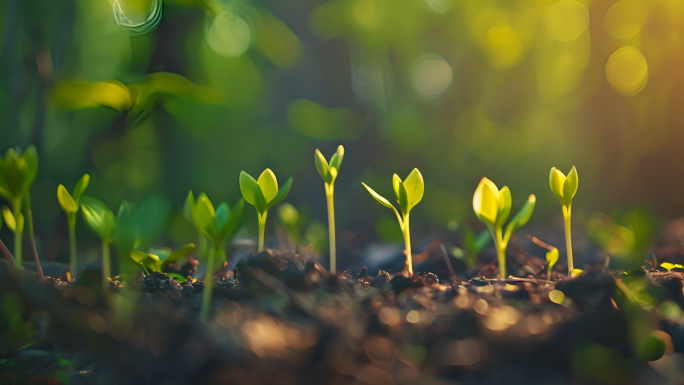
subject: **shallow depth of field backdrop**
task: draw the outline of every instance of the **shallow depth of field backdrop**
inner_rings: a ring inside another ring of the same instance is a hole
[[[280,178],[295,177],[288,200],[310,217],[302,230],[310,243],[325,236],[325,200],[323,185],[312,162],[315,147],[328,156],[342,143],[347,153],[336,187],[338,242],[348,256],[371,241],[399,239],[401,235],[392,214],[372,200],[361,186],[362,180],[387,195],[392,172],[405,177],[414,166],[421,169],[426,182],[424,203],[412,214],[416,239],[473,221],[471,195],[483,175],[511,188],[517,208],[531,192],[539,198],[532,226],[552,226],[562,235],[559,204],[548,188],[548,170],[554,165],[566,172],[574,164],[582,175],[575,206],[576,216],[641,204],[671,220],[684,215],[684,107],[684,3],[678,0],[477,0],[298,0],[276,1],[165,0],[159,7],[156,0],[5,0],[0,5],[0,149],[35,143],[41,158],[39,175],[32,191],[40,255],[46,260],[68,261],[66,223],[54,193],[59,182],[70,188],[85,171],[93,177],[89,192],[115,208],[123,198],[135,203],[151,195],[173,207],[163,242],[191,242],[196,235],[180,212],[188,190],[207,193],[213,200],[234,202],[239,198],[238,175],[243,169],[253,175],[270,166]],[[117,97],[100,83],[115,80],[127,85],[139,83],[155,72],[179,73],[199,87],[160,95],[135,111],[97,106]],[[255,216],[248,207],[242,237],[256,236]],[[79,233],[85,243],[97,241],[84,227]],[[3,228],[1,238],[11,240],[11,234]]]

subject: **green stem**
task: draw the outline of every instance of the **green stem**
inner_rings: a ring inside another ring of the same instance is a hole
[[[330,257],[330,269],[331,273],[336,274],[336,240],[335,225],[334,208],[333,187],[332,185],[328,186],[326,183],[326,189],[327,203],[328,213],[329,235]]]
[[[504,242],[503,237],[502,230],[501,226],[495,229],[495,240],[497,251],[498,260],[500,276],[503,279],[507,277],[506,260],[506,252],[507,242]]]
[[[77,271],[78,273],[77,258],[77,250],[75,229],[76,217],[75,213],[69,213],[68,216],[69,236],[70,252],[70,263],[71,277],[72,281],[76,279]]]
[[[22,256],[22,246],[23,224],[23,216],[21,212],[21,201],[17,200],[13,205],[12,211],[15,218],[16,226],[14,233],[15,238],[14,251],[14,255],[16,262],[16,269],[21,270],[23,261]]]
[[[264,213],[258,213],[258,224],[259,228],[258,247],[258,252],[262,252],[264,248],[264,240],[266,221],[267,215],[267,211],[262,212]]]
[[[410,234],[409,225],[409,215],[408,213],[403,217],[402,231],[405,243],[406,255],[406,263],[408,267],[409,271],[409,275],[413,275],[412,255],[411,250]]]
[[[206,268],[203,293],[202,298],[202,303],[200,319],[204,322],[208,321],[209,317],[209,310],[211,299],[213,287],[213,270],[214,262],[216,251],[216,247],[214,247],[209,250],[208,261]]]
[[[110,249],[109,240],[103,239],[102,241],[103,275],[103,287],[108,287],[108,279],[111,274],[111,264]]]
[[[30,239],[36,271],[41,279],[44,277],[43,273],[36,247],[34,233],[34,228],[32,214],[30,195],[28,191],[26,194],[26,205],[28,220]]]
[[[568,265],[568,274],[571,278],[573,276],[574,264],[572,251],[571,230],[571,206],[563,206],[563,210],[565,226],[566,245]]]

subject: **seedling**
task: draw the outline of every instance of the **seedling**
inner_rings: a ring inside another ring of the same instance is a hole
[[[386,199],[362,182],[362,184],[374,198],[383,205],[393,210],[397,218],[404,238],[406,254],[406,265],[408,269],[409,275],[413,275],[413,270],[411,249],[409,223],[409,214],[412,208],[421,201],[424,194],[424,181],[422,175],[417,168],[414,168],[404,181],[395,173],[393,177],[393,188],[399,204],[402,216],[399,215],[399,211]]]
[[[505,234],[503,231],[503,227],[510,214],[512,204],[510,191],[506,185],[500,191],[493,182],[484,177],[480,182],[475,192],[473,199],[473,207],[476,215],[488,228],[494,241],[497,251],[500,275],[501,278],[507,278],[506,265],[506,250],[512,233],[527,223],[532,215],[536,201],[535,195],[530,195],[527,201],[510,222],[506,228]]]
[[[567,250],[568,268],[570,276],[573,276],[574,264],[573,260],[571,234],[571,217],[572,201],[578,189],[578,175],[575,167],[573,166],[567,177],[560,171],[554,167],[550,170],[550,187],[552,191],[558,198],[562,206],[563,213],[565,224],[566,246]]]
[[[156,254],[148,253],[136,250],[131,253],[131,258],[135,261],[139,263],[149,275],[149,271],[163,273],[169,264],[177,261],[185,257],[195,250],[196,244],[190,243],[173,252],[165,250],[160,250],[160,252]],[[168,276],[175,273],[169,273]]]
[[[268,168],[262,172],[257,181],[244,171],[241,171],[239,182],[241,191],[244,198],[247,202],[255,207],[258,217],[259,234],[258,243],[258,252],[263,252],[265,227],[267,217],[268,209],[273,206],[281,202],[287,196],[292,184],[293,179],[291,176],[279,190],[276,177],[272,171]]]
[[[668,270],[668,271],[672,271],[674,269],[678,269],[674,271],[684,271],[684,266],[680,265],[682,264],[677,264],[667,263],[668,262],[660,264],[660,266]]]
[[[30,232],[37,272],[42,278],[42,272],[35,248],[33,237],[33,227],[31,211],[29,190],[35,179],[38,171],[38,157],[36,149],[33,145],[29,145],[23,153],[17,148],[7,150],[4,157],[0,157],[0,195],[10,203],[11,210],[8,206],[3,206],[3,216],[8,227],[15,235],[14,255],[16,268],[21,270],[22,262],[22,239],[25,219],[22,210],[22,202],[26,204]]]
[[[557,262],[559,258],[559,252],[557,248],[546,243],[531,235],[528,235],[528,238],[534,242],[537,245],[548,250],[546,254],[547,266],[547,280],[552,280],[552,274],[553,268]]]
[[[201,318],[205,321],[208,320],[214,273],[216,266],[223,265],[226,260],[224,245],[240,228],[244,209],[244,200],[241,198],[232,210],[225,202],[221,203],[216,210],[210,200],[205,194],[201,194],[195,202],[188,199],[188,204],[196,227],[210,243],[208,252],[202,302]]]
[[[335,230],[334,207],[334,183],[338,174],[344,155],[344,148],[341,144],[335,153],[331,158],[329,163],[317,148],[315,152],[315,164],[318,172],[323,179],[325,187],[327,202],[328,214],[330,257],[330,265],[331,273],[336,274],[336,243]]]
[[[82,195],[80,204],[83,218],[88,227],[96,233],[100,237],[102,245],[103,286],[106,287],[108,283],[108,279],[111,275],[111,268],[110,245],[113,241],[116,234],[117,226],[116,220],[112,211],[102,202],[95,198]]]
[[[57,197],[61,207],[67,215],[68,223],[70,250],[70,260],[71,278],[75,280],[78,269],[77,262],[77,253],[76,236],[75,232],[77,213],[80,206],[80,199],[88,186],[90,178],[88,174],[85,174],[77,183],[73,191],[73,195],[69,193],[65,187],[61,184],[58,186],[57,193]]]

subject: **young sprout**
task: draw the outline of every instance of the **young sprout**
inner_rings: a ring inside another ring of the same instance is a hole
[[[674,271],[684,271],[684,266],[683,266],[680,264],[674,264],[665,262],[665,263],[660,264],[660,266],[670,271],[673,269],[678,269]]]
[[[84,174],[77,183],[73,191],[73,197],[62,184],[59,185],[57,191],[57,197],[61,207],[67,215],[69,236],[70,252],[70,265],[71,279],[74,280],[78,271],[77,262],[77,250],[75,229],[77,216],[76,215],[80,206],[80,200],[88,185],[90,178],[88,174]]]
[[[409,223],[409,214],[412,208],[421,201],[424,194],[424,181],[422,175],[415,167],[404,181],[395,173],[393,177],[393,188],[399,204],[402,216],[391,203],[368,186],[362,182],[362,184],[374,198],[383,205],[393,210],[397,218],[405,241],[406,259],[406,266],[410,275],[413,274],[412,256],[411,249]]]
[[[537,245],[548,250],[546,254],[547,266],[547,280],[552,280],[552,274],[553,268],[557,262],[559,258],[559,252],[557,248],[546,243],[531,235],[528,235],[528,238],[534,242]]]
[[[196,244],[190,243],[173,252],[170,250],[161,250],[156,254],[142,252],[136,250],[131,253],[131,258],[142,266],[145,271],[149,274],[150,271],[154,272],[163,273],[169,264],[177,261],[185,257],[195,250]],[[174,273],[169,273],[168,276]]]
[[[113,241],[117,231],[117,224],[113,212],[102,202],[95,198],[86,196],[82,196],[80,205],[84,221],[88,227],[100,237],[102,245],[103,287],[108,286],[108,279],[111,275],[111,268],[110,245]]]
[[[222,266],[226,260],[224,245],[227,240],[231,239],[240,227],[244,208],[244,200],[241,198],[231,211],[227,203],[223,202],[215,210],[212,203],[205,194],[201,194],[195,202],[191,201],[188,202],[195,226],[210,242],[210,246],[208,252],[202,302],[201,319],[205,321],[208,320],[213,283],[214,272],[217,266]]]
[[[262,172],[257,181],[244,171],[241,171],[239,181],[242,194],[244,198],[247,202],[255,207],[258,217],[259,234],[258,243],[258,252],[263,252],[265,227],[267,217],[268,209],[284,200],[288,193],[292,184],[293,178],[291,177],[287,180],[283,186],[279,189],[276,177],[272,171],[268,168]]]
[[[22,210],[22,203],[26,204],[30,232],[37,272],[42,278],[42,270],[37,255],[33,238],[33,227],[31,211],[29,190],[35,179],[38,171],[38,157],[36,149],[33,145],[29,145],[23,153],[18,149],[11,149],[7,150],[4,157],[0,157],[0,195],[10,203],[10,207],[3,206],[3,215],[6,223],[15,236],[14,255],[16,268],[21,270],[22,262],[22,239],[25,219]]]
[[[566,245],[567,251],[568,269],[570,276],[573,276],[574,264],[573,260],[571,236],[571,217],[572,201],[578,189],[578,175],[575,167],[573,166],[567,177],[560,171],[554,167],[550,170],[550,187],[552,191],[558,198],[562,206],[563,213],[565,224]]]
[[[331,158],[329,163],[317,148],[315,152],[315,164],[318,172],[323,179],[325,187],[327,201],[329,233],[330,259],[330,272],[336,274],[336,244],[335,229],[334,206],[334,183],[338,174],[344,155],[344,148],[341,144],[335,153]]]
[[[476,215],[481,222],[485,223],[490,232],[495,244],[497,251],[499,265],[500,277],[507,278],[506,265],[506,249],[512,233],[527,223],[533,213],[536,200],[535,195],[531,194],[523,206],[509,223],[504,234],[503,227],[510,214],[512,204],[510,191],[506,185],[500,191],[493,182],[484,177],[480,182],[475,192],[473,199],[473,207]]]

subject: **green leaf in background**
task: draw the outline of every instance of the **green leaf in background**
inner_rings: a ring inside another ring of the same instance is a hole
[[[2,215],[7,226],[12,232],[15,232],[17,227],[17,222],[11,210],[8,206],[4,205],[2,209]]]
[[[72,110],[97,107],[107,107],[117,111],[124,111],[130,109],[132,106],[131,96],[128,88],[123,83],[113,80],[102,82],[70,81],[59,83],[53,88],[50,94],[50,101],[54,107],[59,109]]]
[[[199,230],[203,232],[208,237],[215,240],[217,233],[216,227],[214,223],[214,218],[216,214],[213,204],[206,195],[203,193],[197,199],[193,212],[193,218],[195,223]]]
[[[76,185],[73,191],[73,197],[74,201],[78,204],[80,201],[80,199],[83,195],[89,184],[90,178],[89,174],[84,174],[79,180]]]
[[[137,228],[129,206],[127,202],[123,201],[120,205],[116,220],[116,232],[114,240],[122,255],[129,255],[137,247],[139,240],[138,230]]]
[[[161,267],[160,272],[164,270],[170,263],[174,263],[179,260],[185,257],[191,253],[196,249],[196,244],[190,243],[173,252],[163,259],[161,263]]]

